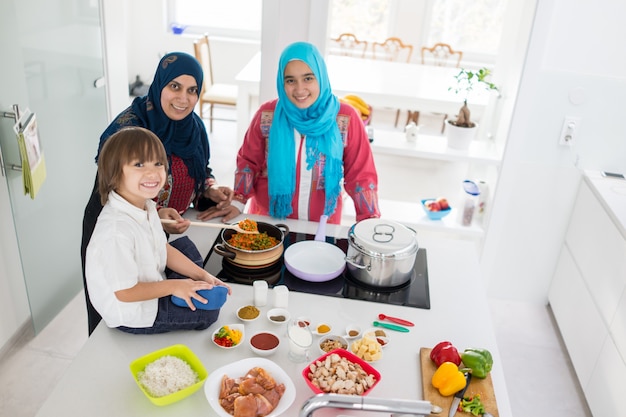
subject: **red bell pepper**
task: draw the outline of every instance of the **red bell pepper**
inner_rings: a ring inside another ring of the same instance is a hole
[[[459,366],[461,363],[461,358],[457,349],[453,346],[451,342],[447,341],[442,341],[435,346],[432,350],[430,354],[430,358],[435,364],[438,368],[443,362],[451,362]]]

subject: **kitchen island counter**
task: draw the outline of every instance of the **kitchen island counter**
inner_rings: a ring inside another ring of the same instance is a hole
[[[431,306],[428,310],[401,306],[294,292],[289,292],[289,310],[292,317],[304,315],[316,322],[327,322],[338,331],[353,322],[365,329],[369,328],[380,313],[410,320],[416,324],[407,334],[387,330],[391,342],[384,349],[382,359],[372,364],[381,374],[381,380],[369,397],[422,399],[419,347],[431,347],[443,340],[449,340],[459,348],[482,347],[490,350],[495,358],[492,374],[499,416],[508,417],[512,415],[501,362],[474,245],[466,241],[431,238],[419,239],[419,246],[427,249]],[[238,307],[252,303],[253,292],[251,286],[232,284],[233,293],[221,311],[218,321],[207,330],[196,332],[185,331],[145,336],[127,334],[100,324],[77,356],[38,413],[37,417],[102,416],[215,416],[202,390],[175,404],[164,407],[154,406],[138,388],[129,370],[129,364],[135,359],[155,350],[178,343],[188,345],[203,363],[209,373],[226,364],[254,355],[246,343],[257,329],[280,330],[268,321],[264,314],[272,307],[273,295],[271,289],[267,305],[261,308],[261,318],[245,325],[245,341],[243,346],[227,351],[220,349],[211,342],[211,333],[222,325],[239,322],[235,315]],[[286,415],[296,417],[303,402],[314,394],[300,375],[307,363],[291,363],[287,357],[288,345],[283,335],[278,351],[268,358],[283,368],[293,380],[297,391],[296,398]],[[193,226],[187,233],[205,255],[220,231]],[[317,223],[285,220],[291,230],[306,233],[316,233]],[[326,409],[315,412],[315,416],[360,415],[383,415],[356,411]],[[346,238],[348,229],[344,226],[327,225],[327,235]],[[257,220],[275,224],[275,219],[251,216]],[[315,345],[311,350],[311,359],[317,358],[320,354]],[[194,218],[195,213],[188,213],[185,217]]]

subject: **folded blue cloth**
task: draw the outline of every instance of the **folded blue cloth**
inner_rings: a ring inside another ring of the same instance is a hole
[[[217,310],[221,308],[226,301],[228,293],[228,288],[221,286],[216,286],[209,290],[200,290],[196,292],[209,301],[206,305],[195,299],[192,299],[193,304],[199,309],[210,310]],[[183,298],[172,295],[171,299],[174,304],[181,307],[189,307]]]

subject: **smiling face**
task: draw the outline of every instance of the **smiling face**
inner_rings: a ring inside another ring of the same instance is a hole
[[[189,115],[194,109],[199,99],[198,93],[199,88],[194,77],[187,75],[181,75],[168,83],[162,90],[160,103],[164,112],[170,120],[178,121],[183,119]]]
[[[320,89],[318,81],[310,67],[302,61],[298,60],[294,60],[289,62],[286,66],[284,72],[284,87],[286,95],[291,102],[297,107],[301,109],[307,108],[314,104],[320,94]]]
[[[141,161],[137,159],[123,165],[122,173],[122,177],[116,192],[133,205],[144,210],[146,200],[155,198],[165,183],[166,177],[166,171],[165,166],[162,162],[152,161]]]

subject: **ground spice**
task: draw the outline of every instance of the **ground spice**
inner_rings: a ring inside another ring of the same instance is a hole
[[[348,334],[350,337],[354,337],[358,336],[359,332],[355,330],[350,330]]]
[[[318,333],[323,334],[321,333],[326,333],[330,331],[330,327],[327,325],[324,324],[317,327],[317,329]]]
[[[245,306],[239,310],[239,317],[243,319],[252,319],[256,318],[259,314],[259,309],[253,306]]]
[[[286,318],[282,315],[277,315],[279,316],[270,316],[270,320],[277,322],[284,322]]]

